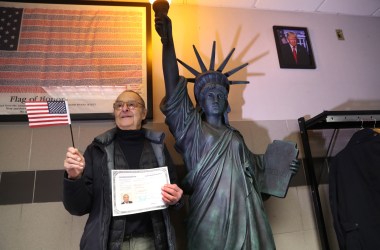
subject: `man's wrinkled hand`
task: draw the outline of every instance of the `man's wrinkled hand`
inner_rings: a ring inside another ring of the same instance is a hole
[[[175,205],[181,198],[183,194],[183,190],[180,188],[175,184],[167,184],[162,187],[162,198],[165,203],[169,205]]]
[[[64,167],[68,175],[69,180],[70,179],[77,179],[81,177],[84,170],[85,164],[85,160],[83,156],[79,151],[79,150],[73,147],[69,147],[67,151],[65,160],[64,161]]]

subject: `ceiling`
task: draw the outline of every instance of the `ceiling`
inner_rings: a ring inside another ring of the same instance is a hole
[[[307,12],[327,14],[333,14],[352,15],[361,16],[380,17],[380,0],[171,0],[171,4],[186,5],[186,4],[193,5],[227,7],[251,9],[283,11],[302,12]]]

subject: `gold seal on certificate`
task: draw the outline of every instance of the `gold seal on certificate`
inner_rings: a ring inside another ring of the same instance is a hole
[[[167,206],[162,199],[161,189],[165,184],[169,184],[170,181],[167,167],[159,167],[161,168],[143,169],[116,170],[112,170],[112,204],[113,216],[118,216],[138,213],[167,208]]]

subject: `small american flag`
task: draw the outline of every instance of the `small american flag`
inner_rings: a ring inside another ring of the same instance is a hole
[[[50,126],[71,124],[71,121],[67,101],[48,101],[46,102],[26,102],[25,104],[30,127],[37,127]]]

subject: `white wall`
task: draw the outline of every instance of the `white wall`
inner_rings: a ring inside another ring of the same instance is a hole
[[[225,70],[229,70],[246,62],[250,63],[247,69],[233,75],[230,79],[249,80],[250,84],[246,86],[232,86],[229,100],[232,110],[229,120],[278,120],[297,119],[303,116],[314,116],[326,110],[373,109],[380,109],[380,83],[378,79],[378,71],[380,67],[380,50],[378,46],[380,39],[380,18],[369,17],[284,12],[250,10],[212,7],[198,7],[190,5],[171,5],[169,12],[173,26],[177,57],[199,70],[192,47],[194,43],[206,65],[208,65],[213,41],[217,43],[216,61],[218,66],[232,48],[237,48]],[[272,25],[307,27],[309,33],[317,67],[316,69],[281,69],[279,66]],[[161,44],[158,36],[153,29],[153,75],[154,107],[158,106],[164,93],[161,60]],[[345,41],[337,40],[335,29],[343,29]],[[163,121],[163,116],[157,108],[154,112],[155,121]],[[180,66],[181,73],[191,77],[187,70]]]

